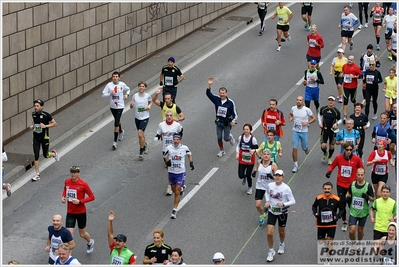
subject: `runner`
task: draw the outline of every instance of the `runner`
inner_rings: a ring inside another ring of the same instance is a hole
[[[348,105],[349,99],[354,105],[356,102],[356,93],[358,84],[357,79],[361,78],[362,73],[359,67],[354,62],[354,57],[355,56],[351,55],[348,58],[348,63],[344,65],[343,65],[342,69],[343,85],[344,98],[343,113],[344,114],[343,121],[345,122],[347,115]]]
[[[127,237],[123,234],[119,234],[114,238],[113,231],[113,220],[115,219],[115,215],[112,209],[109,213],[107,230],[108,234],[108,242],[110,250],[110,265],[119,265],[136,264],[136,260],[133,252],[129,250],[126,246]]]
[[[396,67],[397,57],[397,21],[395,21],[393,25],[393,30],[391,36],[390,44],[388,48],[387,49],[392,55],[393,67]]]
[[[260,28],[259,35],[262,35],[265,29],[266,23],[266,22],[265,18],[267,13],[267,8],[269,4],[268,2],[257,2],[257,9],[259,17],[261,23]]]
[[[243,127],[243,135],[239,136],[236,148],[236,160],[238,160],[238,175],[241,180],[242,178],[242,183],[244,186],[247,180],[248,183],[247,195],[251,195],[253,190],[252,189],[252,179],[251,175],[255,162],[255,153],[258,148],[257,140],[252,134],[252,124],[246,123]]]
[[[169,261],[169,257],[172,253],[172,248],[169,246],[163,243],[164,241],[164,234],[163,230],[159,229],[155,229],[153,233],[153,237],[154,243],[151,244],[146,247],[144,255],[143,264],[167,264]]]
[[[173,144],[168,146],[167,147],[164,153],[164,157],[166,160],[166,164],[168,167],[168,173],[171,186],[172,190],[175,194],[174,201],[174,206],[172,212],[170,216],[172,219],[176,219],[177,213],[177,208],[180,201],[181,191],[181,187],[183,187],[185,182],[186,173],[185,164],[185,157],[187,154],[190,164],[191,170],[194,170],[193,158],[191,152],[187,146],[181,144],[181,136],[178,134],[173,134]]]
[[[383,265],[396,265],[397,263],[397,224],[394,222],[390,222],[388,225],[387,229],[388,231],[387,236],[383,236],[380,241],[380,250],[378,251],[383,251],[383,250],[388,252],[387,255],[383,255]]]
[[[346,129],[340,130],[337,135],[335,144],[337,145],[341,145],[341,147],[340,154],[344,153],[344,144],[348,142],[349,142],[354,146],[353,148],[353,152],[351,153],[358,155],[358,151],[357,151],[359,144],[361,140],[360,133],[358,130],[354,129],[354,120],[352,119],[347,119],[345,125],[346,125]]]
[[[373,120],[377,120],[377,112],[378,106],[377,102],[378,98],[379,86],[378,84],[383,82],[383,80],[381,74],[376,68],[376,63],[373,59],[368,62],[369,68],[364,71],[363,78],[363,89],[364,101],[363,106],[365,103],[365,115],[368,117],[369,114],[371,98],[373,99]]]
[[[392,34],[394,26],[395,21],[397,21],[397,17],[398,16],[394,15],[394,11],[393,7],[390,7],[388,11],[388,14],[384,16],[382,26],[385,27],[386,27],[385,33],[385,37],[386,47],[388,51],[390,47]],[[392,61],[392,53],[389,53],[388,58],[388,59]]]
[[[284,254],[285,250],[285,243],[284,243],[286,234],[285,229],[288,218],[288,209],[296,203],[295,199],[289,186],[283,182],[284,178],[284,172],[280,169],[275,172],[274,181],[268,184],[267,190],[265,196],[266,202],[264,207],[268,209],[267,228],[267,239],[269,248],[268,251],[267,262],[272,262],[275,254],[273,247],[274,239],[274,231],[276,222],[278,221],[278,229],[280,241],[279,248],[277,254]]]
[[[385,77],[384,79],[384,83],[383,92],[385,92],[385,111],[388,112],[392,109],[392,104],[396,103],[397,99],[397,82],[396,69],[394,65],[389,71],[389,76]]]
[[[397,166],[396,161],[397,157],[396,156],[397,128],[397,105],[396,103],[392,105],[392,110],[388,113],[390,128],[390,132],[388,136],[389,139],[391,139],[391,142],[389,146],[389,151],[390,149],[393,158],[393,162],[395,166],[395,182],[396,180],[396,174],[397,176],[396,167]]]
[[[113,150],[117,149],[117,140],[122,141],[124,137],[124,131],[121,125],[121,118],[125,105],[124,100],[127,100],[130,93],[130,89],[125,83],[120,81],[120,73],[116,71],[112,73],[112,82],[108,83],[105,87],[102,93],[102,98],[110,97],[110,109],[112,114],[114,118],[114,139],[112,148]]]
[[[377,200],[381,195],[381,190],[383,186],[387,183],[389,170],[388,167],[388,162],[390,162],[393,167],[392,155],[390,151],[386,150],[386,141],[381,138],[378,142],[377,150],[373,150],[370,154],[367,161],[366,166],[370,166],[373,165],[371,176],[371,178],[376,196]]]
[[[262,201],[264,197],[268,187],[269,183],[274,182],[274,175],[278,168],[276,164],[271,159],[271,153],[269,149],[264,149],[261,153],[261,160],[260,165],[258,169],[258,174],[256,184],[255,201],[255,205],[259,213],[260,213],[258,221],[259,225],[263,225],[267,212],[263,206],[262,208]]]
[[[341,31],[341,42],[342,40],[341,46],[344,51],[345,51],[347,40],[350,45],[350,50],[354,49],[353,48],[353,43],[352,38],[354,31],[354,26],[355,26],[359,23],[357,18],[354,14],[350,12],[350,7],[345,5],[344,10],[344,11],[341,16],[340,25],[339,23],[338,27]]]
[[[306,57],[307,59],[308,65],[308,69],[311,69],[311,61],[314,60],[317,62],[316,67],[317,70],[321,70],[319,65],[321,57],[321,49],[324,48],[324,42],[322,36],[317,32],[317,28],[316,24],[313,24],[310,29],[311,29],[311,33],[307,35],[307,43],[308,49]]]
[[[352,182],[356,180],[356,174],[358,168],[365,168],[361,160],[357,155],[353,154],[354,147],[352,142],[347,142],[343,144],[344,148],[344,153],[336,156],[332,163],[328,168],[326,175],[327,178],[330,178],[333,170],[338,166],[337,181],[337,194],[341,199],[345,199],[346,194]],[[346,208],[342,215],[343,224],[341,230],[342,231],[347,231],[348,225],[346,218]]]
[[[157,100],[158,95],[163,91],[163,88],[159,88],[156,92],[152,98],[153,103],[161,108],[161,115],[163,122],[165,119],[165,114],[167,110],[172,110],[173,112],[173,119],[177,122],[184,121],[185,117],[179,106],[178,106],[173,102],[172,95],[170,92],[165,93],[164,97],[164,101],[161,101]]]
[[[2,165],[2,189],[5,189],[6,191],[7,196],[10,197],[12,193],[11,184],[9,183],[5,183],[4,180],[5,176],[4,165]],[[3,146],[2,158],[2,162],[4,162],[8,160],[7,154],[4,149],[4,147]]]
[[[262,142],[262,143],[257,150],[256,153],[259,158],[261,157],[261,153],[266,149],[270,151],[271,153],[271,161],[275,162],[278,166],[278,157],[282,158],[282,148],[281,143],[280,141],[276,141],[275,136],[275,130],[271,129],[267,132],[268,139],[266,142]],[[255,175],[252,176],[255,177]]]
[[[284,41],[286,40],[281,38],[282,34],[283,34],[287,41],[291,41],[291,37],[289,33],[289,21],[293,18],[293,14],[289,8],[284,5],[284,2],[278,2],[278,6],[276,9],[274,14],[271,18],[273,19],[277,17],[278,18],[277,25],[277,40],[278,46],[277,51],[281,51],[281,42],[284,40]]]
[[[345,208],[344,206],[345,204],[339,197],[333,194],[333,184],[330,182],[325,182],[323,185],[323,194],[318,195],[315,200],[312,206],[312,210],[313,214],[316,218],[317,233],[317,237],[319,244],[323,244],[331,250],[333,246],[331,242],[334,240],[337,224],[337,222],[341,217]]]
[[[358,250],[361,246],[361,242],[364,236],[364,227],[366,223],[369,212],[369,202],[375,201],[373,187],[369,183],[365,181],[365,170],[362,168],[358,168],[356,173],[357,177],[355,181],[351,184],[346,195],[346,199],[349,204],[349,237],[352,242],[352,244],[358,246]],[[357,227],[357,243],[356,240],[356,225]]]
[[[330,75],[334,75],[334,79],[337,86],[337,92],[338,92],[337,96],[339,103],[343,103],[343,88],[342,86],[343,82],[342,69],[343,65],[347,64],[348,61],[346,57],[344,57],[344,50],[340,47],[337,51],[338,56],[333,59],[330,68]]]
[[[303,150],[304,150],[305,154],[309,154],[308,143],[308,129],[309,125],[315,121],[316,119],[312,111],[308,107],[304,107],[304,101],[302,96],[298,96],[296,100],[296,106],[292,106],[289,118],[290,122],[293,122],[293,126],[292,131],[293,131],[292,140],[293,150],[292,155],[294,163],[294,167],[291,172],[296,173],[298,170],[298,154],[297,150],[298,150],[299,141],[301,141],[301,145]]]
[[[302,2],[301,13],[301,17],[304,22],[305,22],[304,27],[307,31],[311,31],[312,19],[311,15],[312,17],[313,3],[311,2]]]
[[[66,229],[63,225],[63,220],[61,215],[57,214],[52,216],[52,225],[48,227],[48,236],[47,243],[45,249],[46,252],[49,252],[48,264],[54,265],[56,259],[58,255],[58,248],[61,243],[68,243],[70,250],[74,250],[75,244],[71,232]]]
[[[32,114],[33,122],[28,128],[33,131],[33,141],[34,161],[34,165],[36,173],[34,177],[31,180],[34,182],[40,180],[40,174],[39,167],[40,165],[39,160],[40,146],[42,147],[43,155],[46,159],[52,157],[57,161],[59,161],[59,156],[55,149],[48,153],[50,140],[49,133],[49,128],[55,127],[57,125],[56,121],[52,118],[51,114],[43,110],[44,101],[37,99],[33,102],[34,104],[34,111]]]
[[[145,92],[147,85],[144,81],[138,83],[139,92],[135,93],[132,97],[132,101],[130,105],[131,109],[135,108],[135,124],[138,131],[139,144],[140,148],[139,153],[139,158],[141,159],[145,158],[143,154],[148,154],[148,146],[146,142],[144,133],[148,124],[150,115],[150,110],[152,105],[151,96]]]
[[[71,256],[71,249],[68,243],[61,243],[58,248],[59,254],[56,258],[54,265],[81,265],[81,264],[75,257]]]
[[[380,115],[380,123],[375,125],[374,124],[372,135],[372,140],[371,140],[374,145],[374,149],[375,151],[378,147],[378,141],[380,140],[384,140],[388,146],[391,142],[391,140],[389,137],[390,127],[391,127],[389,123],[388,122],[388,113],[383,111]],[[388,147],[385,148],[388,149]]]
[[[278,141],[284,136],[283,128],[281,127],[285,126],[285,118],[283,112],[276,107],[278,103],[276,99],[270,99],[269,104],[269,108],[265,109],[262,114],[261,119],[262,124],[264,129],[264,141],[265,143],[268,139],[268,130],[272,129],[275,130],[275,140]]]
[[[159,124],[156,137],[155,136],[154,141],[162,140],[162,156],[167,150],[167,146],[172,145],[173,143],[173,138],[174,134],[178,134],[183,137],[183,128],[180,123],[173,120],[173,112],[172,110],[168,110],[165,112],[166,116],[166,120],[164,121]],[[172,189],[170,184],[169,177],[167,178],[168,182],[168,187],[167,185],[166,195],[172,195],[173,193]],[[166,169],[167,167],[165,158],[163,158],[165,165]],[[167,98],[169,93],[168,93],[164,96]]]
[[[373,18],[373,24],[376,41],[376,50],[379,51],[380,49],[380,31],[382,27],[382,23],[384,14],[385,13],[383,7],[381,7],[381,3],[380,2],[376,2],[375,6],[372,8],[370,16],[371,17]]]
[[[164,87],[163,92],[163,100],[166,92],[170,92],[172,95],[173,104],[176,99],[177,93],[177,88],[178,84],[184,80],[185,78],[180,69],[176,66],[175,65],[175,61],[174,57],[169,57],[168,60],[167,65],[163,66],[160,75],[160,81],[159,85]]]
[[[357,151],[358,155],[362,160],[363,163],[363,149],[366,137],[365,130],[370,127],[370,123],[367,116],[363,113],[362,114],[362,109],[363,105],[360,103],[356,103],[355,106],[355,112],[349,116],[354,122],[354,129],[360,132],[360,140],[358,144]]]
[[[173,249],[171,254],[170,259],[167,265],[185,265],[187,264],[183,262],[182,253],[181,249],[179,248],[175,248]]]
[[[336,136],[335,129],[338,129],[338,125],[342,124],[341,115],[340,117],[340,112],[335,106],[335,97],[331,95],[328,98],[328,105],[321,108],[318,117],[319,126],[321,129],[321,149],[323,153],[322,162],[327,163],[331,166],[332,160],[332,156],[334,152],[335,138]],[[327,141],[329,141],[329,150],[327,155]]]
[[[94,248],[94,239],[91,239],[89,234],[86,230],[86,225],[87,219],[86,208],[85,204],[96,199],[91,189],[87,183],[79,177],[80,173],[80,167],[76,166],[72,166],[70,169],[70,173],[71,177],[65,180],[61,200],[62,203],[67,203],[66,227],[71,233],[73,237],[76,220],[77,221],[79,230],[79,235],[87,241],[87,253],[92,253]]]
[[[225,263],[225,258],[223,254],[219,252],[216,252],[213,257],[213,261],[214,265],[224,265]]]
[[[222,137],[224,132],[224,141],[229,142],[233,147],[235,144],[235,140],[233,136],[230,132],[232,126],[234,126],[237,119],[237,113],[234,101],[227,97],[227,90],[224,86],[219,89],[219,97],[211,93],[211,86],[214,82],[214,78],[208,78],[208,86],[206,92],[207,97],[211,100],[215,107],[216,117],[215,121],[218,144],[219,148],[218,157],[222,157],[225,153]]]
[[[365,21],[364,28],[366,28],[368,27],[368,7],[369,3],[367,2],[359,2],[358,4],[359,14],[359,18],[360,24],[358,28],[358,29],[362,29],[363,27],[363,10],[364,12]]]
[[[303,82],[303,85],[306,86],[305,89],[305,106],[310,109],[310,104],[312,99],[316,108],[316,114],[318,113],[319,107],[320,106],[319,101],[319,84],[324,84],[324,80],[322,75],[320,71],[316,69],[317,61],[313,59],[307,64],[310,64],[310,69],[306,70]]]

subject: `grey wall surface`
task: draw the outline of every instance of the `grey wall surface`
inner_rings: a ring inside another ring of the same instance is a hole
[[[3,67],[2,71],[3,115],[3,142],[25,130],[32,122],[31,114],[34,99],[40,98],[45,101],[45,111],[52,113],[83,95],[110,78],[110,74],[115,70],[122,71],[131,65],[226,13],[244,3],[112,3],[34,3],[2,2],[2,41],[3,47],[2,51]]]

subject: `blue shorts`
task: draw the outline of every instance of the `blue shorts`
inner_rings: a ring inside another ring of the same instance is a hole
[[[186,172],[177,174],[168,172],[170,184],[172,187],[173,185],[182,186],[184,185],[185,178],[186,176]]]
[[[312,101],[310,100],[318,101],[319,99],[319,89],[318,87],[314,88],[309,87],[305,87],[305,95],[304,100],[307,101]]]
[[[301,141],[302,149],[305,150],[307,148],[308,144],[308,132],[299,132],[293,131],[292,138],[292,142],[293,148],[298,148],[299,142],[300,139]]]
[[[307,54],[306,55],[307,62],[310,62],[312,60],[316,60],[317,63],[319,63],[321,58],[321,56],[319,57],[313,57]]]

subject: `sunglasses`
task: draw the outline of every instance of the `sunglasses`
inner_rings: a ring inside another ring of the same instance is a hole
[[[345,151],[353,151],[353,149],[345,149]]]

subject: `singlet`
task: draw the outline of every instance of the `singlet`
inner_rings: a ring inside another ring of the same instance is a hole
[[[119,255],[118,254],[118,250],[115,248],[111,251],[110,256],[110,264],[113,265],[125,265],[129,264],[130,258],[135,254],[126,247],[124,247]]]
[[[363,193],[367,193],[369,185],[368,181],[360,188],[356,187],[357,183],[355,180],[351,185],[352,198],[349,211],[351,216],[352,216],[356,218],[363,218],[369,214],[369,205],[368,201],[364,198],[362,196]]]
[[[366,53],[368,52],[364,53],[363,60],[363,71],[365,71],[370,68],[369,66],[369,62],[372,61],[376,62],[375,58],[375,54],[373,53],[370,55],[369,55]],[[367,81],[367,76],[366,79]]]
[[[348,62],[346,57],[342,57],[340,60],[338,57],[336,57],[332,60],[332,64],[334,67],[334,77],[339,77],[340,73],[341,75],[343,65],[347,64],[347,62]]]
[[[269,183],[274,181],[273,175],[274,176],[272,169],[272,161],[270,161],[269,165],[265,167],[263,167],[265,166],[261,163],[258,168],[258,172],[256,184],[256,189],[267,190],[267,187]]]
[[[308,69],[306,73],[306,87],[313,88],[317,88],[318,86],[317,79],[318,81],[318,74],[317,76],[318,70],[316,69],[312,72]],[[313,76],[315,80],[313,82],[311,79]]]
[[[253,139],[254,139],[253,135],[250,135],[249,139],[247,142],[244,140],[246,135],[242,134],[239,140],[239,164],[248,165],[253,165],[255,162],[255,153],[254,153],[251,155],[249,151],[251,150],[254,144]]]
[[[373,16],[373,23],[381,23],[382,21],[384,9],[381,7],[378,8],[374,7],[372,8]]]

